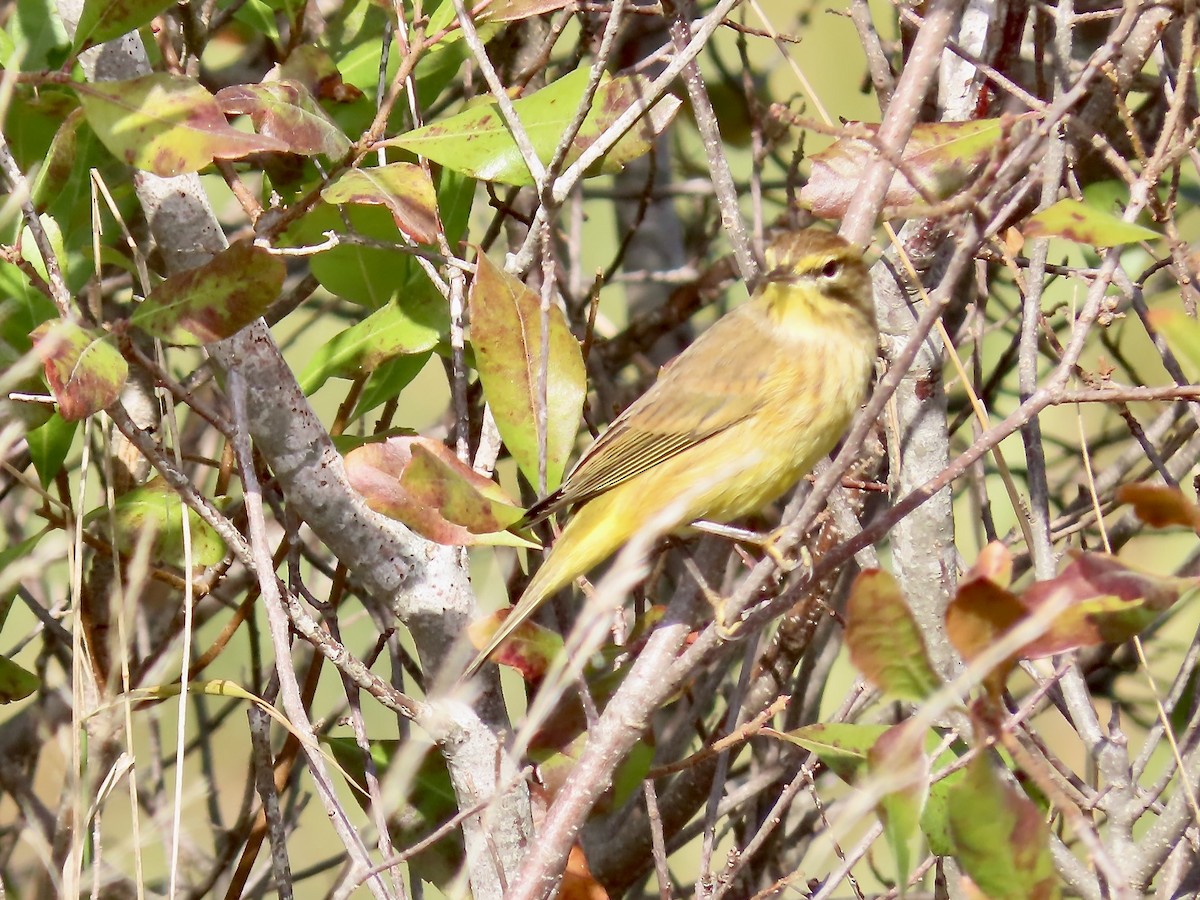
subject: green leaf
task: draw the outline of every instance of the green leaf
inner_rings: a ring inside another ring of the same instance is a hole
[[[539,485],[538,409],[543,401],[539,388],[542,359],[542,312],[539,298],[520,281],[498,268],[481,252],[477,254],[477,270],[469,292],[471,338],[484,395],[493,410],[500,435],[530,484]],[[572,451],[586,393],[586,373],[579,345],[570,331],[561,311],[553,304],[548,311],[549,332],[546,383],[546,490],[552,490],[560,484],[567,460]]]
[[[58,262],[65,278],[68,256],[61,231],[53,217],[41,213],[38,218],[42,228],[51,246],[52,255]],[[21,231],[20,246],[22,258],[31,265],[43,280],[48,280],[48,271],[39,246],[29,226],[24,226]]]
[[[86,122],[82,108],[76,108],[68,114],[56,132],[47,155],[34,180],[31,190],[31,198],[36,206],[41,209],[61,190],[71,176],[77,152],[77,136],[80,128]]]
[[[16,46],[6,30],[0,28],[0,67],[7,69],[12,68],[13,61],[13,57]]]
[[[15,346],[0,331],[0,408],[0,427],[17,420],[28,430],[36,430],[50,419],[54,412],[53,407],[45,403],[18,398],[15,394],[27,394],[38,398],[45,393],[40,360],[30,351],[27,336],[23,335],[25,347],[24,351]],[[0,316],[4,307],[0,305]]]
[[[1073,199],[1067,198],[1057,202],[1045,210],[1031,217],[1022,230],[1026,240],[1041,237],[1060,237],[1079,243],[1099,247],[1114,247],[1129,243],[1154,240],[1160,237],[1158,233],[1142,226],[1126,222],[1116,215]]]
[[[73,46],[76,51],[114,39],[148,24],[158,15],[175,5],[174,0],[85,0],[80,16]]]
[[[239,131],[229,125],[212,95],[194,79],[163,73],[156,73],[129,80],[73,84],[92,128],[111,153],[132,166],[165,177],[198,171],[211,163],[214,158],[236,159],[258,152],[287,152],[287,144],[269,137]]]
[[[263,0],[246,0],[236,6],[234,14],[235,19],[250,27],[254,33],[263,35],[276,45],[281,44],[281,37],[276,19],[276,9],[279,5]]]
[[[785,733],[771,729],[763,730],[765,734],[796,744],[813,753],[833,772],[848,783],[854,783],[861,776],[867,765],[869,751],[890,727],[883,725],[866,725],[850,723],[827,723],[804,726]]]
[[[90,249],[96,223],[92,218],[92,174],[107,184],[119,216],[132,216],[136,199],[126,166],[110,154],[87,122],[84,112],[72,94],[74,107],[63,117],[44,156],[45,162],[38,170],[31,190],[36,209],[51,216],[61,225],[65,245],[73,251],[86,245]],[[116,255],[126,264],[130,264],[127,256],[105,243],[101,248],[101,256]],[[107,209],[101,214],[102,220],[107,214]]]
[[[111,344],[107,335],[90,332],[66,320],[54,320],[38,326],[31,334],[37,353],[42,360],[47,381],[58,404],[61,416],[69,422],[82,419],[108,406],[118,398],[128,376],[127,362]]]
[[[201,345],[228,338],[258,318],[278,295],[286,274],[284,262],[265,249],[244,240],[234,244],[201,266],[173,275],[156,287],[130,318],[132,322],[154,336],[178,345]]]
[[[313,275],[326,290],[351,302],[378,309],[407,296],[420,283],[428,284],[428,278],[402,249],[403,240],[390,213],[380,207],[350,206],[341,211],[333,205],[320,202],[292,228],[287,231],[281,244],[287,246],[315,245],[326,241],[326,232],[347,233],[347,221],[353,232],[378,241],[398,245],[395,250],[348,244],[340,244],[309,257],[309,265]]]
[[[398,357],[423,354],[432,349],[449,329],[449,313],[445,301],[421,274],[423,288],[406,296],[403,305],[399,302],[390,303],[326,342],[311,358],[299,380],[304,393],[309,394],[320,388],[329,377],[351,378],[373,371],[385,363]]]
[[[292,153],[310,156],[322,154],[335,160],[345,155],[353,144],[323,110],[306,87],[297,81],[282,80],[248,85],[236,85],[224,88],[214,96],[225,114],[249,114],[257,132],[284,143]]]
[[[880,570],[867,570],[859,575],[852,586],[847,607],[845,637],[851,660],[861,673],[877,687],[895,697],[916,701],[929,697],[941,684],[929,660],[924,642],[896,581],[890,574]]]
[[[637,742],[614,773],[612,791],[612,804],[614,809],[623,808],[626,802],[635,795],[642,796],[645,778],[655,760],[656,748],[652,740],[644,739]],[[596,896],[604,896],[598,892]]]
[[[48,487],[61,470],[73,444],[78,427],[77,422],[65,420],[60,414],[54,413],[45,423],[29,432],[27,436],[27,444],[31,459],[37,471],[42,488]]]
[[[124,554],[133,553],[143,539],[151,540],[151,560],[178,567],[184,566],[182,501],[177,493],[160,478],[155,478],[142,487],[118,497],[113,512],[116,531],[113,544]],[[188,508],[187,512],[191,543],[191,563],[197,567],[212,566],[222,561],[226,553],[224,542],[211,527],[200,518],[198,513]],[[102,507],[89,513],[84,521],[107,523],[108,511]]]
[[[456,29],[422,55],[413,72],[419,108],[427,108],[441,97],[446,88],[458,81],[463,66],[470,57],[470,49],[458,39],[462,32]],[[500,31],[497,26],[486,25],[480,30],[481,38],[487,33]],[[428,29],[426,33],[432,35],[435,31]],[[445,5],[452,9],[453,4],[449,2]]]
[[[477,184],[475,180],[445,167],[440,173],[437,191],[437,205],[442,219],[445,238],[450,248],[456,248],[466,237]]]
[[[924,731],[918,732],[909,720],[889,728],[868,751],[868,768],[871,775],[881,780],[885,790],[877,805],[877,810],[884,825],[884,833],[896,862],[896,879],[900,896],[904,896],[912,865],[914,843],[920,832],[920,822],[930,788],[929,762],[924,750],[927,737]]]
[[[423,437],[407,437],[363,445],[345,456],[347,478],[373,510],[403,523],[429,540],[455,546],[500,545],[536,548],[536,544],[506,530],[523,516],[523,511],[510,501],[499,485],[475,472],[456,458],[444,444]]]
[[[399,230],[418,243],[433,243],[437,238],[440,228],[434,187],[427,173],[417,165],[406,163],[397,163],[383,166],[349,170],[322,191],[322,199],[333,204],[349,203],[354,204],[383,205],[390,211]]]
[[[954,851],[950,820],[950,810],[953,788],[968,776],[965,768],[960,768],[932,782],[922,815],[920,825],[931,853],[937,856],[952,856]],[[960,756],[951,748],[941,754],[932,767],[934,774],[955,762]]]
[[[41,684],[40,679],[6,657],[0,656],[0,704],[6,704],[23,699],[33,693]]]
[[[385,141],[384,145],[401,147],[480,180],[523,186],[533,185],[533,179],[494,101]],[[562,135],[573,120],[590,76],[587,66],[574,71],[528,97],[514,101],[514,106],[538,158],[548,165]],[[650,81],[640,76],[611,77],[605,74],[583,125],[566,158],[568,166],[628,108],[644,95]],[[656,136],[668,127],[681,102],[671,95],[660,99],[645,115],[588,174],[609,174],[621,170],[629,161],[647,152]]]
[[[1041,813],[1029,799],[1001,781],[992,770],[988,755],[981,753],[968,765],[966,777],[958,782],[949,793],[949,822],[954,845],[954,856],[964,871],[990,900],[1057,900],[1061,895],[1061,886],[1049,850],[1050,833]]]
[[[22,570],[19,561],[29,557],[41,539],[51,532],[52,526],[47,526],[39,532],[24,540],[0,550],[0,631],[6,621],[19,585],[28,572]]]
[[[13,15],[6,27],[20,57],[21,71],[27,72],[59,68],[65,60],[69,46],[69,41],[56,9],[56,4],[50,0],[18,0],[10,6]],[[12,123],[6,120],[5,128]]]
[[[43,294],[30,288],[25,276],[15,265],[0,262],[0,341],[8,345],[18,356],[33,348],[30,333],[39,325],[55,318],[58,313],[53,303]]]
[[[421,372],[433,354],[426,352],[417,354],[401,356],[383,363],[372,372],[363,388],[351,418],[361,417],[377,407],[399,396],[402,390],[410,384]]]
[[[433,36],[452,25],[456,26],[433,47],[438,51],[448,46],[454,46],[462,37],[461,27],[457,27],[457,15],[455,6],[452,0],[441,0],[441,3],[430,3],[428,8],[433,8],[426,29],[427,35]],[[472,19],[476,24],[481,40],[486,41],[490,40],[498,30],[498,26],[486,23],[472,12]],[[466,7],[471,10],[471,4]]]
[[[1165,339],[1169,348],[1192,370],[1189,374],[1194,382],[1200,377],[1200,322],[1180,309],[1152,309],[1150,313],[1150,320],[1153,326]]]

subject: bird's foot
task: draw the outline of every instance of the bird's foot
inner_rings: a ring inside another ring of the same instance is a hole
[[[811,554],[806,546],[802,545],[792,549],[792,556],[783,551],[779,546],[787,529],[781,526],[763,537],[760,543],[764,553],[770,558],[783,573],[789,574],[797,570],[812,571],[813,565]]]
[[[805,547],[798,548],[795,552],[795,556],[790,556],[780,549],[779,545],[786,531],[782,526],[766,533],[705,521],[696,521],[691,527],[709,533],[757,546],[770,558],[783,573],[787,574],[800,568],[812,570],[811,556]]]
[[[724,611],[726,598],[712,589],[694,561],[690,557],[685,557],[684,564],[707,602],[713,611],[714,622],[719,638],[724,641],[730,641],[736,639],[739,633],[740,623],[735,622],[732,626],[726,623]]]

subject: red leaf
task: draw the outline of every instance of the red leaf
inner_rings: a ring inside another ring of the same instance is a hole
[[[110,343],[107,335],[93,333],[67,320],[54,320],[38,326],[30,336],[43,365],[48,384],[59,406],[60,415],[67,421],[79,420],[109,406],[118,398],[128,375],[127,362]]]
[[[348,479],[375,511],[404,523],[428,539],[442,544],[463,546],[480,544],[535,547],[535,543],[506,530],[522,517],[524,511],[512,504],[499,486],[461,463],[445,445],[424,437],[394,437],[382,442],[366,444],[348,453],[345,462]]]

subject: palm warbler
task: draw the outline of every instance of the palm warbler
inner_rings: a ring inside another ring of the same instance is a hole
[[[758,510],[797,483],[834,447],[865,395],[876,349],[877,335],[870,278],[860,252],[836,235],[815,228],[780,235],[766,251],[767,272],[751,299],[723,317],[663,368],[656,383],[612,422],[611,426],[589,447],[558,489],[531,507],[523,522],[530,525],[566,507],[579,506],[514,608],[467,670],[472,675],[521,623],[527,620],[550,596],[609,557],[644,526],[667,515],[666,531],[700,520],[726,522]]]

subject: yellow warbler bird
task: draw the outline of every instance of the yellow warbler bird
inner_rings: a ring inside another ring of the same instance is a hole
[[[859,251],[833,233],[810,229],[779,235],[766,251],[767,271],[752,298],[717,321],[688,348],[664,366],[656,383],[614,420],[584,454],[558,489],[531,507],[522,524],[532,524],[566,507],[579,506],[514,608],[466,672],[473,675],[491,654],[553,594],[609,557],[643,527],[667,514],[666,531],[700,520],[726,522],[756,511],[799,482],[835,445],[865,397],[876,349],[877,335],[870,275]]]

